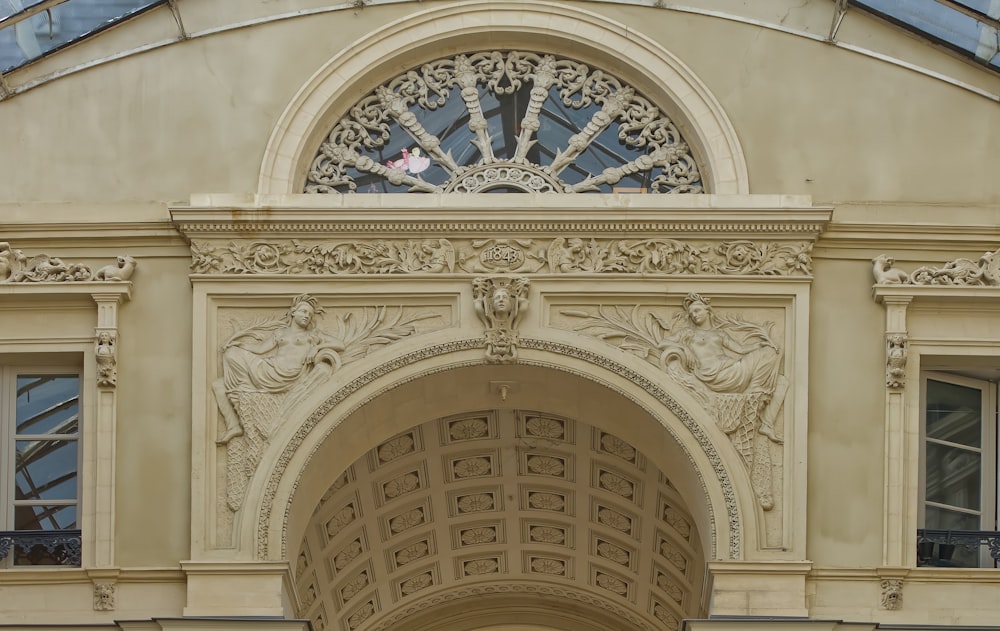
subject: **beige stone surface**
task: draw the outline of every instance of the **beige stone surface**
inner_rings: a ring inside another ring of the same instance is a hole
[[[826,44],[834,2],[692,0],[677,8],[636,2],[376,2],[357,7],[310,0],[226,2],[178,0],[190,38],[111,61],[108,57],[177,35],[167,7],[3,77],[18,93],[1,100],[0,238],[31,257],[42,253],[99,268],[123,254],[138,261],[131,284],[6,282],[0,273],[0,363],[79,366],[83,374],[81,510],[83,568],[0,568],[0,626],[129,629],[302,628],[307,616],[317,631],[563,631],[675,629],[686,616],[693,631],[778,628],[790,631],[992,625],[1000,616],[996,570],[914,567],[919,489],[919,376],[922,369],[993,368],[1000,350],[1000,295],[996,286],[872,285],[872,258],[884,253],[906,272],[995,251],[1000,244],[1000,125],[996,125],[1000,78],[851,8],[834,45]],[[356,99],[415,64],[473,48],[546,48],[565,56],[579,55],[647,92],[681,122],[717,186],[710,195],[303,195],[301,182],[322,136]],[[683,321],[683,299],[690,291],[709,296],[716,314],[772,326],[789,388],[776,423],[782,439],[768,444],[776,505],[764,511],[745,461],[710,409],[659,365],[657,340],[630,344],[577,330],[574,318],[614,308],[642,323]],[[222,345],[240,320],[278,320],[306,292],[328,311],[318,322],[328,332],[376,307],[435,318],[343,362],[330,377],[277,415],[246,477],[242,508],[228,508],[230,444],[216,444],[224,429],[211,383],[225,376]],[[490,364],[472,290],[473,277],[516,275],[528,278],[527,303],[517,324],[518,362]],[[701,271],[666,269],[648,253],[616,272],[558,266],[555,255],[570,237],[602,253],[635,240],[703,248]],[[283,247],[289,260],[313,247],[388,245],[395,271],[376,274],[368,262],[349,272],[262,269],[248,247]],[[672,533],[660,510],[666,497],[690,523],[689,570],[674,572],[655,537]],[[93,337],[109,321],[118,332],[117,387],[98,388]],[[738,242],[765,249],[779,263],[763,272],[731,274],[720,260]],[[547,414],[582,429],[571,443],[514,431],[527,413]],[[479,415],[500,427],[486,450],[449,439],[449,422]],[[906,386],[886,388],[885,333],[907,334]],[[491,492],[504,506],[484,518],[449,514],[451,502],[470,489]],[[454,268],[406,268],[428,243],[456,253]],[[571,507],[549,516],[530,506],[527,492],[574,493]],[[499,241],[529,264],[485,269],[484,243]],[[379,464],[379,449],[400,436],[414,436],[415,451],[395,465]],[[633,475],[642,501],[615,496],[601,472]],[[429,553],[408,570],[393,564],[393,553],[426,539]],[[564,474],[547,485],[528,455],[563,459]],[[600,445],[611,434],[642,455],[622,465]],[[631,516],[628,533],[593,518],[613,504]],[[564,528],[567,544],[530,541],[530,525]],[[883,607],[881,580],[902,580],[902,608]],[[115,609],[94,610],[96,583],[115,584]],[[352,500],[358,510],[341,539],[328,524]],[[500,473],[469,482],[453,471],[474,470],[485,455]],[[673,572],[683,585],[681,603],[657,579]],[[356,540],[364,551],[338,570],[336,556]],[[419,509],[425,522],[393,532],[395,520]],[[563,575],[531,570],[542,557],[564,563]],[[122,296],[114,313],[99,310],[95,295]],[[390,498],[389,481],[407,489],[414,471],[420,490]],[[805,257],[795,269],[774,253],[794,250]],[[484,532],[496,527],[497,543],[469,544]],[[247,624],[209,617],[277,616]],[[779,624],[737,618],[785,617]]]

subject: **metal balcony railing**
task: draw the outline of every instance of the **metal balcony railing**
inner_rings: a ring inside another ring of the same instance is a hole
[[[938,566],[942,567],[957,566],[951,562],[956,549],[961,548],[976,554],[981,548],[986,547],[995,566],[1000,562],[1000,532],[992,531],[917,529],[917,548],[918,566]]]
[[[77,567],[81,566],[81,531],[77,530],[33,531],[0,531],[0,564],[13,553],[13,565],[55,565]]]

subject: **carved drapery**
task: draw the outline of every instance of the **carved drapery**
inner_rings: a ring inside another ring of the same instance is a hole
[[[548,238],[495,238],[473,239],[439,238],[356,240],[309,242],[296,239],[278,240],[256,240],[248,242],[196,240],[192,242],[192,272],[196,274],[280,274],[284,275],[351,274],[374,275],[473,273],[640,274],[690,275],[695,274],[766,276],[812,276],[811,241],[754,241],[743,239],[712,241],[648,238],[613,239],[585,236]]]
[[[408,311],[403,308],[374,307],[334,312],[332,326],[325,330],[318,327],[317,319],[325,313],[316,298],[303,294],[294,298],[286,314],[280,318],[251,318],[246,321],[232,320],[228,323],[232,332],[222,345],[222,376],[212,384],[212,390],[226,426],[216,443],[226,446],[227,507],[235,512],[241,507],[247,484],[276,427],[287,411],[330,377],[345,364],[364,357],[376,348],[417,333],[417,322],[438,318],[438,314]]]
[[[534,52],[488,51],[463,54],[427,62],[377,87],[348,110],[329,133],[313,159],[304,189],[305,193],[387,192],[528,192],[543,193],[614,192],[616,185],[631,192],[672,193],[703,193],[703,187],[698,165],[675,124],[653,103],[613,75],[574,60]]]
[[[707,298],[691,292],[684,300],[684,308],[668,319],[651,310],[613,306],[594,309],[564,309],[559,312],[576,322],[573,329],[619,347],[656,365],[674,380],[689,390],[715,419],[719,428],[728,435],[748,470],[759,505],[767,512],[775,506],[770,443],[782,444],[776,425],[789,385],[788,379],[781,373],[783,353],[772,336],[773,323],[757,324],[734,315],[714,313]]]

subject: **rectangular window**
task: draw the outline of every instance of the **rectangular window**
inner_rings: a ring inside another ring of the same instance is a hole
[[[80,376],[77,370],[29,369],[7,366],[0,369],[0,473],[0,567],[36,565],[80,565],[80,535],[78,521],[80,444]]]
[[[918,564],[957,567],[995,567],[986,542],[997,529],[997,400],[995,383],[952,372],[927,372],[922,377],[921,498],[919,517],[923,536],[918,538]]]

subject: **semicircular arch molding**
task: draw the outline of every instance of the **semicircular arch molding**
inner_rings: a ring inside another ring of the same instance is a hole
[[[563,53],[596,67],[620,69],[619,75],[666,112],[679,129],[698,162],[705,191],[716,194],[749,194],[749,181],[744,157],[736,132],[717,100],[689,68],[654,41],[594,12],[552,3],[489,2],[477,0],[430,9],[398,20],[356,41],[328,62],[300,90],[283,113],[270,138],[263,159],[258,186],[259,194],[291,194],[300,192],[316,151],[326,134],[362,92],[397,75],[401,66],[482,47],[485,40],[495,47]]]
[[[378,443],[425,421],[484,407],[484,398],[471,402],[454,394],[476,392],[478,397],[500,396],[490,390],[489,382],[517,381],[518,370],[545,370],[550,377],[535,380],[541,390],[519,393],[518,406],[571,416],[598,428],[607,423],[593,416],[595,410],[607,410],[610,401],[630,414],[626,420],[616,416],[614,428],[625,440],[648,445],[650,461],[674,475],[672,479],[691,511],[703,550],[713,559],[743,559],[746,543],[757,541],[756,504],[747,476],[734,466],[739,460],[724,437],[716,436],[711,417],[700,409],[681,388],[657,376],[559,340],[522,339],[523,353],[517,365],[503,366],[484,364],[481,339],[462,339],[429,345],[358,373],[354,379],[334,391],[318,392],[299,408],[311,411],[301,423],[288,422],[294,433],[277,438],[260,463],[249,486],[242,519],[237,522],[239,547],[260,559],[287,559],[288,543],[296,541],[335,472],[326,477],[308,474],[319,463],[353,463]],[[470,380],[476,370],[483,371],[478,381],[456,383],[455,374]],[[566,380],[568,386],[560,389],[552,379]]]

